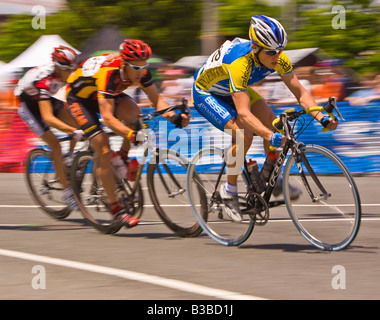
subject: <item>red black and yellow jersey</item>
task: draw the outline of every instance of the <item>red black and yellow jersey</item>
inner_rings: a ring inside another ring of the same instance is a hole
[[[127,81],[123,79],[122,71],[120,67],[122,61],[120,55],[113,53],[104,54],[92,57],[84,61],[69,77],[67,81],[67,89],[66,93],[81,99],[97,100],[99,98],[112,98],[116,97],[133,84],[131,81]],[[144,76],[141,79],[139,84],[144,87],[150,86],[153,82],[152,76],[149,70],[145,70]]]

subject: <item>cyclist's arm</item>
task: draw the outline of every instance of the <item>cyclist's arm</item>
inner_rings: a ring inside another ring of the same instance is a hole
[[[294,95],[298,101],[301,106],[305,109],[317,106],[317,104],[311,94],[302,86],[294,72],[289,73],[280,75],[282,79],[289,89]],[[321,112],[312,112],[311,115],[320,123],[324,116]],[[330,122],[327,127],[331,130],[335,130],[338,124],[338,121],[330,119]]]
[[[52,127],[69,134],[73,134],[73,133],[76,129],[76,128],[69,125],[59,119],[54,115],[53,111],[53,107],[50,100],[40,100],[38,103],[40,111],[42,118],[46,124],[50,127]]]
[[[157,111],[164,109],[171,107],[170,106],[162,97],[159,93],[157,88],[153,83],[151,86],[141,88],[143,89],[143,90],[147,95],[149,99],[152,103],[153,107],[157,109]],[[162,116],[169,120],[176,113],[173,111],[166,113]]]
[[[157,111],[164,109],[171,107],[170,106],[162,97],[159,93],[158,90],[154,84],[151,85],[147,87],[142,88],[144,92],[145,92],[155,108],[157,109]],[[182,114],[182,126],[184,127],[188,125],[190,119],[188,115]],[[176,115],[174,111],[171,111],[164,114],[163,115],[164,118],[170,121],[171,121],[172,117]]]
[[[99,107],[99,111],[101,116],[103,120],[104,125],[111,129],[114,133],[123,137],[126,138],[131,130],[131,129],[122,123],[119,119],[114,116],[115,101],[111,98],[112,99],[100,97],[98,99]]]
[[[256,116],[252,114],[251,109],[250,103],[250,99],[247,91],[239,91],[232,93],[232,95],[236,109],[240,119],[244,125],[248,127],[256,134],[264,139],[264,140],[269,141],[273,132],[265,126],[262,123]]]

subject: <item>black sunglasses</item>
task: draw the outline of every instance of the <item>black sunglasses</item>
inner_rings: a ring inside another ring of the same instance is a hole
[[[285,49],[270,49],[266,50],[264,49],[265,54],[271,56],[273,56],[277,54],[279,54]]]

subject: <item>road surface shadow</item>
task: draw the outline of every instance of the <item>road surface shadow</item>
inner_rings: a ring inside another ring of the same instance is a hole
[[[250,245],[242,245],[238,248],[243,249],[248,249],[277,250],[281,250],[285,252],[299,252],[311,254],[315,254],[328,253],[332,251],[324,251],[317,248],[311,245],[305,244],[298,244],[280,243],[278,244],[272,244]],[[378,253],[378,247],[367,247],[351,245],[341,251],[353,251],[356,253]]]

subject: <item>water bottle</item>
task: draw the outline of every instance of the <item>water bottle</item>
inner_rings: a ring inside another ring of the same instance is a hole
[[[259,170],[259,166],[256,160],[250,159],[247,165],[248,169],[248,171],[250,174],[252,181],[257,193],[262,193],[266,188],[265,182],[264,181],[261,177],[260,171]]]
[[[136,179],[136,175],[139,165],[139,163],[137,159],[133,158],[131,158],[128,163],[127,166],[128,171],[127,176],[127,180],[131,181],[135,181]]]
[[[111,160],[113,166],[114,166],[117,176],[121,179],[122,179],[126,178],[127,170],[127,168],[124,161],[121,157],[119,153],[114,153]]]
[[[267,154],[267,157],[263,165],[261,172],[261,176],[264,181],[268,182],[271,174],[273,170],[275,164],[279,156],[279,155],[277,152],[271,151]]]

